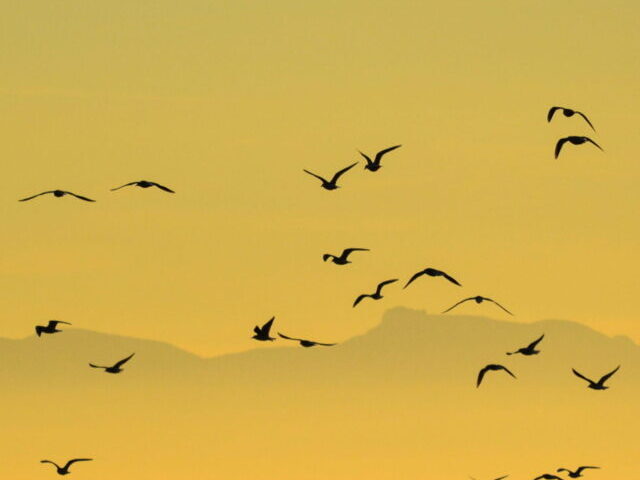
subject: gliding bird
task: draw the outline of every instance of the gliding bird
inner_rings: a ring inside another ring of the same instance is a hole
[[[48,463],[52,464],[56,467],[58,475],[66,475],[70,473],[69,469],[72,464],[76,462],[89,461],[94,460],[89,458],[78,458],[74,459],[68,461],[63,467],[61,467],[53,461],[47,460],[41,460],[40,464],[41,463]]]
[[[22,202],[27,201],[42,195],[51,194],[58,198],[62,197],[66,195],[70,195],[87,202],[95,202],[95,200],[79,195],[69,191],[57,190],[50,190],[52,191],[47,191],[28,197],[18,200]]]
[[[567,141],[574,145],[580,145],[589,142],[591,143],[602,151],[604,151],[601,146],[594,141],[588,137],[584,136],[570,136],[559,139],[555,148],[555,158],[557,159],[560,153],[563,146]]]
[[[40,337],[42,333],[48,334],[52,334],[57,333],[63,331],[56,329],[58,324],[64,324],[71,325],[71,323],[63,321],[54,320],[50,320],[46,326],[36,325],[35,329],[37,336]]]
[[[549,123],[553,119],[554,114],[557,110],[561,110],[565,117],[570,117],[576,114],[580,116],[588,123],[591,128],[595,131],[594,127],[587,117],[581,112],[569,108],[563,107],[555,106],[550,108],[548,112],[547,119]]]
[[[569,477],[572,478],[578,478],[582,477],[582,471],[586,469],[598,469],[601,467],[593,466],[580,466],[574,471],[572,471],[566,468],[560,468],[556,471],[558,472],[565,471],[567,472]]]
[[[331,180],[329,181],[322,177],[316,174],[305,169],[303,171],[313,176],[322,181],[322,188],[329,190],[334,190],[340,188],[337,184],[338,179],[345,173],[356,165],[357,165],[357,162],[335,173]]]
[[[304,347],[312,347],[317,345],[324,346],[333,346],[337,344],[335,343],[322,343],[308,340],[304,339],[289,337],[278,332],[278,334],[281,338],[294,341],[298,341],[301,346]]]
[[[544,334],[531,343],[526,347],[523,347],[513,352],[507,352],[507,355],[520,354],[527,356],[539,354],[541,352],[535,349],[538,343],[544,338]]]
[[[122,370],[121,366],[131,359],[135,354],[136,353],[134,353],[129,356],[119,361],[112,366],[108,367],[95,365],[90,363],[89,364],[91,367],[96,368],[101,368],[105,369],[105,373],[109,373],[116,374],[121,372]]]
[[[511,312],[497,302],[490,298],[481,296],[476,296],[474,297],[470,297],[462,300],[452,306],[448,309],[442,312],[443,314],[448,312],[456,307],[461,304],[468,301],[473,300],[478,304],[482,303],[483,301],[487,301],[493,303],[510,315],[514,315]]]
[[[436,269],[431,268],[427,268],[414,274],[403,288],[407,288],[412,282],[418,278],[423,275],[427,275],[433,277],[442,276],[450,282],[456,285],[461,286],[459,282],[444,272]]]
[[[377,286],[376,291],[372,294],[363,294],[357,297],[354,302],[353,307],[357,306],[363,299],[368,297],[373,299],[378,300],[382,298],[381,291],[384,286],[398,281],[398,279],[387,280],[382,282]]]
[[[263,327],[255,326],[254,329],[255,334],[252,338],[259,341],[274,341],[276,337],[270,337],[270,330],[274,321],[275,317],[273,317],[262,326]]]
[[[482,381],[485,374],[489,371],[494,371],[503,370],[513,377],[515,380],[516,376],[512,372],[503,365],[495,364],[490,364],[481,369],[477,378],[477,387],[479,387]]]
[[[573,373],[578,377],[589,382],[588,388],[596,390],[605,390],[609,388],[603,384],[614,374],[620,369],[620,365],[614,369],[614,370],[603,376],[602,376],[598,382],[594,382],[580,373],[574,369],[572,369]]]
[[[367,163],[364,168],[368,170],[373,172],[377,171],[381,167],[380,163],[383,156],[387,153],[401,147],[401,145],[397,145],[385,149],[380,151],[376,155],[374,161],[367,155],[361,151],[359,152],[365,159]]]
[[[348,261],[348,256],[355,251],[369,251],[369,249],[363,248],[348,248],[344,250],[340,256],[331,255],[327,253],[323,255],[323,260],[326,262],[329,258],[335,264],[340,265],[344,265],[352,262]]]
[[[136,186],[142,188],[148,188],[154,186],[164,191],[171,193],[176,193],[169,188],[154,182],[143,180],[131,182],[116,188],[112,188],[111,191],[115,191],[128,186]]]

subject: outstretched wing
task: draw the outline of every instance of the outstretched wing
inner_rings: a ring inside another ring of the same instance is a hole
[[[364,298],[371,297],[371,295],[367,294],[363,294],[359,296],[358,296],[354,302],[352,307],[356,307]]]
[[[68,461],[64,467],[65,471],[67,469],[74,463],[82,461],[90,461],[93,459],[87,458],[76,458],[78,459],[73,459]]]
[[[96,365],[91,363],[88,364],[93,368],[101,368],[105,369],[108,367]]]
[[[493,480],[502,480],[508,477],[510,475],[504,475],[506,476],[499,477]]]
[[[374,163],[369,156],[364,153],[360,151],[359,152],[365,159],[368,165],[373,165]]]
[[[485,296],[485,300],[489,301],[493,303],[503,310],[507,313],[511,315],[513,315],[513,313],[508,310],[503,306],[494,300],[490,298],[486,298]]]
[[[35,328],[36,333],[38,337],[40,337],[42,332],[42,331],[46,328],[38,325]]]
[[[576,113],[582,117],[589,125],[594,131],[596,131],[594,127],[587,117],[582,112],[576,111]]]
[[[313,342],[317,345],[324,346],[333,346],[337,344],[335,343],[327,343]]]
[[[383,156],[387,153],[401,147],[401,145],[397,145],[390,147],[380,151],[377,153],[374,162],[375,164],[379,165],[382,157]]]
[[[555,152],[555,158],[557,159],[561,151],[563,145],[568,141],[568,137],[564,137],[566,138],[562,138],[556,143]]]
[[[446,310],[442,312],[443,314],[448,312],[450,311],[461,304],[470,300],[472,300],[476,297],[469,297],[458,302]]]
[[[527,349],[534,349],[537,345],[543,339],[545,335],[543,333],[543,335],[534,341],[530,344],[528,345]]]
[[[175,193],[175,192],[167,187],[164,186],[155,182],[149,182],[153,185],[162,190],[171,193]]]
[[[591,384],[595,383],[593,381],[581,374],[576,370],[572,368],[573,373],[578,377],[590,383]]]
[[[302,170],[307,173],[313,176],[320,180],[324,183],[329,183],[326,179],[316,174],[305,169]]]
[[[604,151],[602,147],[594,141],[588,137],[584,137],[586,141],[590,142],[591,143],[602,151]]]
[[[478,375],[477,380],[477,387],[479,387],[488,369],[486,366],[485,368],[481,369]]]
[[[514,378],[517,378],[508,368],[502,365],[500,365],[500,368],[506,372],[511,376]]]
[[[81,195],[79,195],[69,191],[65,191],[66,194],[69,194],[75,197],[84,201],[91,202],[95,202],[95,200],[89,198]]]
[[[554,106],[550,108],[550,109],[548,112],[547,119],[549,123],[553,117],[554,113],[559,109],[562,109],[562,107]]]
[[[339,178],[345,173],[356,165],[357,165],[357,162],[335,173],[333,177],[332,178],[330,183],[335,184],[336,184]]]
[[[425,270],[415,273],[405,285],[403,288],[407,288],[412,282],[421,276],[425,274]]]
[[[379,283],[376,289],[376,293],[379,295],[380,294],[383,287],[389,284],[394,283],[398,281],[398,279],[391,279],[389,280],[384,281],[380,283]]]
[[[22,202],[27,201],[40,196],[43,195],[52,193],[55,191],[48,191],[37,194],[18,200]]]
[[[354,252],[355,251],[369,251],[369,249],[363,248],[348,248],[344,250],[343,251],[341,257],[343,257],[346,259],[350,253]]]
[[[281,338],[289,340],[297,341],[301,341],[301,339],[297,338],[289,337],[278,332],[278,334]]]
[[[586,469],[598,469],[601,467],[593,466],[580,466],[580,467],[576,469],[576,474],[580,475],[581,472]]]
[[[136,353],[132,353],[131,355],[117,362],[113,367],[117,368],[121,366],[130,360],[135,354]]]
[[[461,284],[456,280],[452,277],[444,272],[442,272],[442,274],[444,277],[445,278],[452,283],[453,283],[456,285],[461,286]]]
[[[620,366],[620,365],[617,367],[612,371],[602,377],[598,383],[603,384],[613,375],[619,370]]]
[[[133,182],[128,183],[118,187],[110,189],[112,190],[110,191],[115,191],[128,186],[134,185],[138,183],[137,181],[133,181]]]
[[[262,328],[262,330],[268,337],[271,328],[275,318],[276,317],[272,317],[269,321],[264,324]]]
[[[55,466],[56,468],[60,468],[55,462],[48,460],[41,460],[40,463],[49,463]]]
[[[59,324],[66,324],[71,325],[71,323],[63,321],[54,320],[50,320],[48,323],[48,327],[50,327],[54,328]]]

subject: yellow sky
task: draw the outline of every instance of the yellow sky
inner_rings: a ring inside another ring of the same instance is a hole
[[[636,312],[640,225],[637,218],[639,159],[638,6],[635,2],[450,2],[349,1],[298,2],[38,1],[4,4],[0,18],[2,49],[0,96],[3,169],[0,289],[3,293],[3,337],[30,335],[34,323],[57,317],[83,328],[164,340],[205,355],[249,349],[252,326],[276,314],[278,330],[323,341],[340,341],[373,327],[387,308],[400,305],[437,312],[466,296],[480,294],[496,298],[525,322],[546,318],[573,319],[610,334],[624,334],[640,341]],[[444,269],[463,282],[463,289],[426,278],[405,291],[390,285],[383,301],[350,308],[354,298],[386,278],[407,277],[427,266]],[[302,168],[327,175],[359,159],[358,149],[371,153],[398,142],[404,146],[387,157],[378,173],[363,172],[361,165],[344,176],[341,190],[326,193]],[[552,103],[585,110],[598,130],[594,134],[579,119],[558,117],[548,126],[545,112]],[[98,199],[96,204],[44,197],[24,204],[15,200],[51,188],[68,189]],[[320,255],[350,246],[371,248],[344,268],[322,263]],[[557,161],[552,156],[557,137],[589,134],[606,149],[568,146]],[[175,188],[176,196],[140,189],[109,192],[110,187],[145,178]],[[467,305],[464,312],[494,314],[490,307]]]

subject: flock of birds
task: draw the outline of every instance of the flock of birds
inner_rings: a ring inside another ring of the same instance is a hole
[[[411,276],[404,285],[404,290],[421,277],[442,278],[451,284],[461,287],[461,283],[444,271],[429,267],[420,270]],[[339,189],[338,181],[343,175],[357,165],[356,162],[336,172],[329,180],[315,173],[305,169],[303,171],[321,181],[321,187],[329,191]],[[352,263],[349,259],[353,252],[367,252],[367,248],[352,247],[344,249],[339,255],[325,253],[322,257],[324,262],[330,261],[336,265],[342,266]],[[401,145],[394,145],[378,152],[373,160],[365,153],[359,152],[366,161],[364,168],[375,173],[382,167],[381,162],[384,155],[401,147]],[[382,291],[384,287],[399,281],[398,277],[380,282],[373,293],[362,293],[353,302],[354,309],[365,299],[379,300],[383,298]],[[479,304],[486,302],[492,303],[510,315],[514,314],[492,298],[477,295],[462,299],[442,312],[444,314],[467,302]],[[557,140],[554,158],[558,157],[564,145],[568,142],[574,145],[590,143],[602,150],[596,142],[585,136],[568,136]],[[271,330],[276,317],[272,317],[264,325],[255,325],[253,338],[257,341],[273,341],[278,338],[271,336]],[[596,382],[585,376],[576,370],[572,369],[574,375],[588,382],[588,388],[595,390],[607,390],[605,382],[619,370],[619,366],[612,371],[604,375]],[[516,375],[506,366],[497,363],[487,365],[480,369],[476,381],[476,387],[480,387],[487,373],[492,372],[503,371],[515,379]],[[87,202],[95,202],[95,200],[69,191],[56,189],[39,193],[19,200],[23,202],[48,194],[58,198],[68,195]],[[141,180],[127,183],[110,190],[114,191],[130,186],[134,186],[145,189],[154,187],[169,193],[176,193],[172,189],[152,181]],[[546,335],[542,335],[526,346],[510,352],[505,355],[515,355],[532,356],[540,353],[538,346]],[[547,119],[549,123],[559,109],[566,118],[578,114],[595,131],[593,125],[584,113],[569,108],[554,106],[548,112]],[[50,320],[47,325],[36,325],[35,330],[38,337],[44,334],[53,334],[63,331],[57,328],[60,324],[72,325],[68,322],[57,320]],[[337,343],[325,343],[286,335],[278,331],[277,336],[282,339],[297,342],[303,347],[308,348],[316,346],[333,346]],[[117,374],[123,371],[123,365],[132,359],[135,352],[108,367],[89,363],[90,368],[103,369],[106,373]],[[54,465],[59,476],[70,474],[70,467],[77,462],[91,461],[91,458],[76,458],[68,461],[62,467],[49,459],[40,462]],[[581,466],[573,470],[566,468],[557,468],[557,473],[566,472],[569,478],[581,478],[585,470],[601,468],[596,466]],[[564,480],[554,474],[545,473],[532,480]],[[503,480],[509,476],[505,475],[494,480]]]

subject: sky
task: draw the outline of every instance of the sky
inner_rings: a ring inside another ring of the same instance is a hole
[[[203,356],[254,349],[251,329],[275,315],[283,333],[331,342],[346,339],[372,328],[388,308],[403,306],[438,313],[468,295],[486,295],[503,303],[521,323],[551,318],[575,320],[603,332],[640,340],[636,309],[640,230],[637,215],[640,147],[636,141],[639,109],[638,4],[630,1],[488,2],[337,1],[309,2],[184,1],[46,1],[4,2],[1,13],[0,154],[4,161],[0,207],[4,229],[0,272],[5,338],[30,336],[34,324],[56,318],[81,328],[166,341]],[[423,279],[406,290],[389,285],[381,302],[366,301],[353,310],[353,300],[387,278],[406,279],[426,266],[445,270],[463,283],[460,289],[438,279]],[[342,188],[328,193],[303,168],[327,176],[369,154],[396,143],[403,146],[384,158],[382,170],[372,174],[359,165],[342,178]],[[17,199],[57,187],[97,199],[96,204],[44,197],[20,204]],[[556,139],[569,135],[590,135],[604,148],[566,146],[558,160],[552,158]],[[577,117],[546,120],[547,109],[554,104],[583,110],[595,124],[596,133]],[[372,249],[353,256],[353,264],[342,267],[322,262],[322,253],[338,253],[347,246]],[[175,195],[153,190],[110,188],[139,179],[156,181],[177,190]],[[489,305],[467,304],[461,312],[504,316]]]

